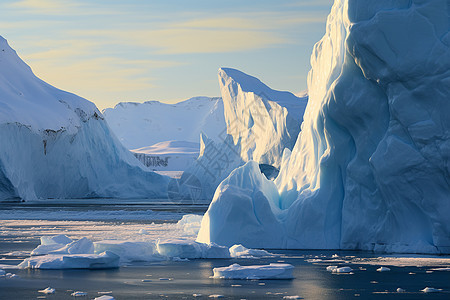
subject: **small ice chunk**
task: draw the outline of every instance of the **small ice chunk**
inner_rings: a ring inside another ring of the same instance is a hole
[[[398,287],[396,291],[398,292],[396,293],[404,293],[405,291],[405,289],[399,288]]]
[[[341,268],[337,268],[331,271],[334,273],[349,273],[353,271],[350,267],[339,267]]]
[[[443,289],[438,289],[430,287],[427,287],[422,290],[421,291],[425,293],[435,293],[443,291],[441,290]]]
[[[214,275],[213,278],[234,279],[292,279],[294,266],[288,264],[284,264],[272,263],[268,265],[262,265],[242,266],[238,264],[234,264],[227,267],[215,268],[213,270]]]
[[[264,250],[253,249],[249,249],[243,246],[244,245],[237,244],[239,245],[233,245],[233,246],[229,248],[230,256],[234,258],[249,257],[271,257],[275,256],[275,255]]]
[[[53,294],[55,293],[55,289],[50,287],[48,287],[46,288],[37,292],[41,293],[48,294]]]
[[[74,241],[62,233],[61,235],[49,236],[43,236],[40,238],[41,242],[41,245],[61,244],[64,245],[65,245],[70,243]]]
[[[332,258],[339,258],[339,255],[335,254],[334,255],[333,253]]]
[[[213,295],[209,295],[209,298],[224,298],[224,295],[214,294]]]
[[[102,296],[94,298],[94,300],[115,300],[115,298],[109,295],[102,295]]]
[[[288,300],[295,299],[303,299],[303,298],[297,295],[293,295],[295,296],[284,296],[283,299],[290,299]]]
[[[193,297],[198,298],[196,297],[201,297],[204,295],[200,294],[193,294]]]
[[[177,262],[185,262],[190,260],[186,258],[183,258],[185,259],[178,257],[174,257],[173,256],[172,261]]]
[[[87,296],[87,293],[85,292],[80,291],[76,291],[70,294],[72,295],[70,296],[79,297]]]
[[[6,273],[2,270],[0,270],[0,278],[9,279],[17,279],[21,277],[17,275],[12,273]]]
[[[327,266],[326,269],[327,271],[332,272],[339,267],[337,266]]]
[[[435,268],[429,270],[433,271],[450,271],[450,267],[444,267],[440,268]]]
[[[379,268],[375,271],[382,272],[386,272],[392,270],[390,268],[382,266],[382,267]]]

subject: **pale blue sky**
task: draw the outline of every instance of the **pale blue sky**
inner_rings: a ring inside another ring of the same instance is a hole
[[[141,102],[151,100],[158,100],[171,103],[195,96],[220,96],[216,74],[219,67],[232,67],[257,77],[273,88],[298,92],[306,89],[306,77],[310,67],[309,60],[313,45],[324,35],[326,18],[333,0],[271,0],[248,1],[240,0],[214,1],[158,0],[154,1],[134,0],[129,1],[107,0],[1,0],[0,5],[0,33],[29,65],[40,78],[59,88],[73,92],[94,102],[101,109],[114,106],[117,102],[126,101]]]

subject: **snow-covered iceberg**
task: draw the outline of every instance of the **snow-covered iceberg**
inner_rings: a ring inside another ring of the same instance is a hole
[[[211,198],[220,182],[228,176],[232,170],[251,160],[257,161],[261,166],[262,172],[267,170],[271,173],[280,167],[283,151],[287,149],[292,149],[299,133],[308,97],[298,97],[291,93],[273,90],[256,78],[234,69],[228,68],[221,68],[218,73],[219,83],[223,101],[226,128],[217,139],[213,139],[202,133],[200,154],[196,164],[187,169],[185,177],[189,176],[197,179],[201,184],[202,198]]]
[[[228,245],[240,243],[248,247],[351,249],[404,252],[450,253],[450,186],[449,159],[450,148],[448,111],[450,111],[450,20],[448,16],[449,5],[447,0],[425,1],[402,1],[336,0],[328,17],[325,37],[315,45],[311,58],[312,68],[308,77],[309,102],[305,112],[302,130],[291,153],[286,152],[281,163],[281,171],[272,187],[263,181],[257,182],[257,171],[251,163],[232,173],[217,190],[212,203],[202,222],[198,240],[204,242],[217,242],[226,241]],[[240,230],[235,230],[237,222]]]
[[[0,37],[0,199],[19,197],[23,199],[50,198],[117,197],[166,198],[168,179],[155,173],[146,171],[142,165],[117,139],[111,132],[102,115],[93,103],[75,95],[58,89],[46,83],[35,76],[29,66],[25,64],[8,44],[6,40]]]

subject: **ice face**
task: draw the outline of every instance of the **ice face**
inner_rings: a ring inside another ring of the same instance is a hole
[[[279,193],[270,202],[279,201],[280,214],[272,209],[272,213],[285,230],[280,232],[282,242],[277,246],[287,248],[322,248],[359,249],[380,251],[450,253],[450,192],[448,164],[450,150],[449,131],[450,60],[449,1],[376,1],[336,0],[327,21],[326,35],[315,45],[311,58],[312,68],[308,77],[309,102],[305,112],[302,130],[290,155],[286,155],[276,182]],[[219,186],[215,199],[209,209],[209,220],[203,224],[200,232],[209,232],[207,239],[212,241],[221,240],[226,236],[228,241],[252,247],[253,220],[260,212],[242,211],[249,208],[241,203],[256,202],[255,187],[247,186],[244,179],[237,183],[240,191],[249,188],[248,192],[230,199],[227,192],[229,186]],[[237,216],[245,214],[246,219],[240,219],[240,234],[233,233],[230,215],[219,212],[226,206]],[[273,240],[268,238],[258,242],[257,246],[272,247]],[[273,231],[264,223],[259,227],[271,237]],[[212,230],[218,223],[224,228],[219,231]]]
[[[226,68],[220,68],[218,74],[220,87],[224,105],[225,120],[227,127],[227,133],[231,135],[235,144],[241,144],[239,156],[245,161],[254,160],[258,162],[279,167],[282,153],[285,148],[292,149],[299,132],[308,97],[300,98],[291,93],[273,90],[256,78],[234,69]]]
[[[213,139],[205,134],[201,134],[201,146],[199,158],[185,173],[193,176],[201,182],[202,198],[211,200],[218,185],[229,175],[231,171],[250,160],[254,160],[272,169],[276,169],[281,165],[282,154],[285,149],[292,149],[300,129],[303,114],[307,101],[307,96],[300,98],[289,92],[277,91],[270,88],[258,79],[237,70],[228,68],[220,68],[218,74],[220,87],[223,101],[226,129],[221,132],[218,139]]]
[[[23,199],[50,198],[114,197],[119,198],[137,197],[148,198],[167,198],[168,178],[146,171],[133,155],[125,149],[111,132],[103,117],[94,104],[80,97],[53,87],[36,77],[29,68],[0,36],[0,199],[5,199],[19,197]]]

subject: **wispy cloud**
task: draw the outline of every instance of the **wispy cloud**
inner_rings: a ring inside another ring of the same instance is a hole
[[[49,14],[69,12],[74,9],[79,7],[80,5],[75,2],[77,1],[65,0],[22,0],[18,1],[12,2],[9,6],[13,8],[17,8],[32,11],[36,11],[40,13],[51,13]]]

